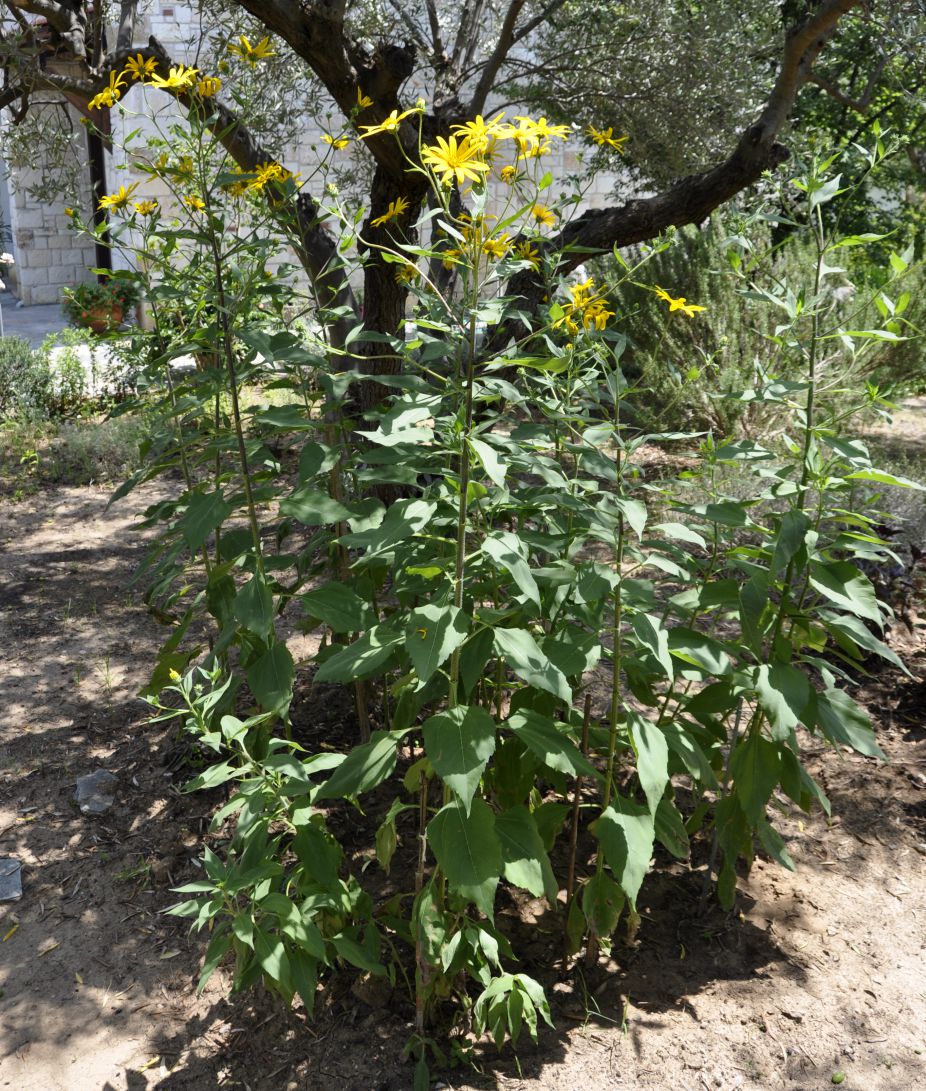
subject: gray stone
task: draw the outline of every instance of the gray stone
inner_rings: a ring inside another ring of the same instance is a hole
[[[102,814],[109,810],[114,801],[114,791],[118,779],[111,773],[106,770],[99,769],[77,779],[76,786],[76,793],[75,797],[82,813],[87,814]]]
[[[21,862],[13,858],[0,858],[0,902],[17,900],[22,896],[21,873]]]

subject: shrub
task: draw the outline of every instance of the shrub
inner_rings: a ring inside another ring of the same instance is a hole
[[[48,416],[54,399],[54,381],[46,355],[33,349],[29,341],[20,337],[12,336],[0,338],[0,420],[19,419],[36,419]]]

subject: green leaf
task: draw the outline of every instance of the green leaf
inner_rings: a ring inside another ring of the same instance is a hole
[[[681,626],[668,630],[669,650],[674,657],[705,670],[708,674],[718,676],[729,673],[732,669],[732,660],[720,642],[700,632]]]
[[[791,510],[785,514],[781,521],[776,538],[771,564],[772,575],[776,575],[793,559],[804,544],[807,532],[810,528],[810,521],[808,517],[803,511]]]
[[[820,610],[819,616],[824,626],[828,629],[835,640],[844,648],[863,649],[878,655],[910,676],[909,670],[897,654],[885,643],[879,639],[857,618]]]
[[[488,477],[500,488],[504,487],[507,465],[499,457],[495,449],[485,442],[473,437],[469,442],[479,458]]]
[[[459,797],[467,814],[487,763],[495,750],[495,721],[486,711],[477,707],[459,706],[431,717],[425,722],[422,728],[426,753],[437,774]]]
[[[501,847],[504,877],[512,885],[523,888],[536,897],[546,896],[551,905],[555,905],[558,888],[543,841],[531,813],[526,806],[518,805],[503,812],[495,817],[495,828]]]
[[[592,874],[582,890],[582,908],[590,933],[595,936],[607,940],[612,936],[617,927],[626,899],[624,891],[606,872]]]
[[[781,865],[792,871],[796,870],[794,862],[787,851],[786,843],[777,830],[763,818],[758,824],[757,831],[761,842],[767,853]]]
[[[525,545],[515,534],[505,531],[498,531],[486,538],[482,547],[483,553],[490,557],[497,567],[507,571],[513,578],[518,588],[526,598],[540,608],[540,597],[538,588],[527,562],[527,550]]]
[[[486,628],[480,630],[462,645],[460,659],[460,676],[462,687],[462,692],[464,699],[468,699],[476,684],[483,675],[494,646],[494,637],[491,629]]]
[[[501,874],[503,860],[501,846],[496,832],[493,811],[482,798],[475,798],[468,815],[460,800],[455,800],[442,808],[427,826],[427,836],[436,860],[447,878],[451,890],[474,903],[478,909],[491,919],[493,915],[495,893]]]
[[[532,636],[527,630],[515,628],[499,628],[494,630],[494,642],[497,653],[504,658],[513,671],[527,683],[552,694],[568,705],[572,703],[572,692],[564,675],[543,653]]]
[[[590,827],[602,847],[606,860],[632,907],[636,910],[636,899],[649,865],[655,837],[655,819],[648,809],[630,800],[618,795],[611,804]]]
[[[189,548],[195,551],[202,547],[210,535],[234,510],[233,505],[225,500],[221,490],[209,493],[196,492],[190,495],[187,501],[187,509],[179,523],[179,528]]]
[[[669,780],[668,765],[668,748],[664,734],[658,726],[634,710],[629,710],[627,718],[631,741],[637,760],[637,773],[651,812],[655,813]]]
[[[336,633],[362,632],[375,624],[375,615],[370,605],[350,588],[341,583],[330,582],[300,596],[302,603],[307,614],[320,620]]]
[[[379,624],[370,629],[352,644],[325,660],[315,675],[315,682],[348,682],[368,677],[376,673],[389,661],[403,641],[403,636],[385,624]]]
[[[867,713],[844,690],[832,689],[817,695],[817,722],[827,739],[835,744],[845,745],[866,756],[887,760],[885,755],[878,745]]]
[[[235,598],[233,609],[236,618],[248,630],[265,638],[273,627],[273,596],[264,578],[259,574],[255,574],[238,592]]]
[[[810,584],[818,593],[856,616],[870,620],[883,628],[883,619],[872,584],[857,568],[847,562],[832,562],[828,564],[811,563],[809,579]]]
[[[232,937],[228,931],[219,930],[214,933],[205,953],[203,965],[197,987],[197,992],[201,993],[209,979],[231,947]]]
[[[291,700],[295,669],[291,654],[284,643],[277,642],[255,661],[247,670],[247,678],[248,684],[257,702],[264,711],[275,711],[283,713]]]
[[[655,815],[655,838],[673,855],[679,859],[687,859],[690,851],[689,837],[682,816],[674,802],[671,798],[665,797],[660,800]]]
[[[405,648],[421,681],[426,683],[435,672],[466,639],[469,628],[469,617],[454,605],[439,606],[430,604],[412,611],[408,616],[405,632]]]
[[[356,797],[380,784],[391,775],[395,768],[397,755],[397,745],[404,735],[405,731],[377,731],[372,733],[370,740],[354,748],[326,782],[321,785],[314,798],[315,802],[326,799]]]
[[[668,680],[672,681],[674,677],[674,665],[669,650],[668,634],[664,628],[659,618],[651,614],[641,613],[635,616],[632,621],[633,629],[641,643],[650,650],[662,668]]]
[[[549,768],[573,776],[585,776],[601,779],[596,769],[551,718],[531,710],[521,710],[511,716],[506,724],[527,748],[540,757]]]
[[[283,988],[289,991],[291,979],[289,961],[282,939],[257,930],[254,936],[254,948],[261,966],[268,977]]]
[[[770,665],[762,664],[756,669],[755,682],[759,703],[770,723],[773,739],[780,742],[786,740],[801,720],[811,700],[811,687],[807,676],[796,667],[788,663],[777,662]]]
[[[351,515],[351,510],[332,498],[328,494],[308,485],[303,485],[296,489],[290,497],[280,502],[279,508],[281,515],[294,519],[306,526],[326,525],[344,521]]]
[[[349,548],[366,549],[371,555],[382,551],[425,529],[431,521],[437,509],[436,503],[412,499],[403,499],[397,501],[389,507],[382,521],[379,525],[341,536],[338,541]]]
[[[914,489],[923,492],[926,486],[913,480],[873,468],[869,468],[853,472],[846,475],[846,480],[857,480]]]
[[[780,756],[778,748],[758,732],[753,732],[737,745],[730,759],[730,770],[734,783],[734,792],[748,821],[755,827],[764,818],[766,806],[780,778]]]

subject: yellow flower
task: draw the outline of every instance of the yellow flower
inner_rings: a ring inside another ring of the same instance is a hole
[[[134,191],[138,187],[138,183],[134,183],[127,188],[124,186],[120,186],[118,191],[113,194],[101,197],[98,203],[98,209],[107,209],[114,210],[125,207],[129,202]]]
[[[369,126],[361,126],[365,131],[361,134],[361,138],[365,139],[378,133],[391,132],[397,131],[402,120],[416,112],[415,110],[407,110],[401,113],[394,109],[380,124]]]
[[[336,138],[327,133],[323,133],[322,136],[323,141],[332,146],[337,150],[341,150],[349,144],[349,138],[345,137]]]
[[[205,208],[205,203],[203,199],[197,195],[193,194],[184,196],[184,201],[192,210],[200,211]]]
[[[292,178],[293,174],[276,161],[269,161],[257,166],[252,173],[257,176],[249,182],[247,188],[254,191],[259,191],[269,183],[283,183]]]
[[[169,69],[168,77],[152,75],[149,86],[167,90],[178,90],[182,91],[189,90],[195,83],[198,72],[196,68],[180,65]]]
[[[147,199],[140,202],[136,202],[132,205],[139,215],[146,216],[150,215],[158,209],[158,201],[151,199]]]
[[[486,151],[495,140],[505,135],[506,127],[500,124],[505,113],[499,113],[495,118],[488,122],[480,115],[471,121],[453,127],[453,132],[467,139],[471,146],[482,152]]]
[[[122,73],[111,72],[108,85],[88,102],[88,109],[94,109],[112,106],[121,96],[121,88],[126,86]]]
[[[628,136],[616,137],[613,136],[613,126],[603,130],[599,130],[589,124],[586,129],[586,133],[591,140],[599,146],[609,146],[624,155],[624,150],[623,145],[629,138]]]
[[[412,284],[420,278],[420,272],[414,264],[406,262],[398,266],[395,272],[395,279],[398,284]]]
[[[503,182],[510,185],[515,181],[517,174],[517,168],[511,165],[505,165],[500,172],[500,177]]]
[[[481,176],[490,170],[488,164],[478,159],[480,149],[472,145],[465,136],[458,144],[456,137],[452,135],[446,140],[438,135],[436,145],[422,147],[422,162],[440,176],[442,185],[449,186],[454,179],[459,185],[468,180],[478,182],[483,180]]]
[[[572,131],[569,125],[551,125],[546,118],[541,116],[536,122],[528,117],[516,116],[516,120],[520,123],[520,127],[523,132],[533,137],[538,141],[545,141],[552,137],[567,139]]]
[[[543,204],[537,203],[531,208],[531,214],[538,225],[547,226],[551,226],[555,225],[556,219],[556,215],[553,211]]]
[[[538,251],[529,241],[525,240],[516,244],[514,248],[514,253],[519,259],[530,262],[535,269],[540,267],[541,261]]]
[[[210,98],[217,94],[221,87],[221,81],[218,77],[206,76],[197,82],[195,88],[200,97],[205,98]]]
[[[684,297],[673,298],[667,291],[660,287],[656,286],[654,290],[659,298],[669,303],[669,308],[670,312],[681,310],[687,317],[693,317],[697,312],[704,311],[706,307],[687,303],[686,298]]]
[[[152,57],[145,58],[140,52],[135,57],[131,57],[126,61],[125,72],[133,79],[141,81],[155,72],[157,67],[157,61]]]
[[[228,44],[228,51],[254,67],[258,61],[277,55],[270,47],[269,37],[263,37],[256,45],[252,45],[247,37],[242,34],[239,38],[239,44],[232,43]]]
[[[403,197],[399,197],[395,200],[390,202],[385,213],[370,222],[372,227],[380,227],[394,219],[398,218],[401,214],[405,212],[409,205],[409,201]]]
[[[496,237],[484,240],[481,247],[483,252],[488,255],[497,259],[503,258],[511,247],[512,241],[510,237],[506,232]]]
[[[441,252],[442,264],[445,269],[449,271],[453,269],[457,263],[457,260],[463,256],[463,252],[457,248],[449,248]]]
[[[180,681],[181,677],[180,673],[176,669],[170,668],[169,671],[169,679],[175,682]]]
[[[373,100],[364,94],[361,88],[357,87],[357,108],[360,110],[373,106]]]
[[[75,209],[68,207],[67,206],[64,210],[65,215],[73,219],[76,215]]]
[[[609,318],[614,317],[615,312],[607,310],[604,300],[596,290],[593,277],[570,287],[569,291],[572,301],[563,307],[563,316],[552,323],[555,328],[564,325],[573,336],[578,333],[581,325],[588,330],[592,329],[601,330],[605,329]]]

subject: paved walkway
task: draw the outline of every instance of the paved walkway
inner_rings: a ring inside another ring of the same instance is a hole
[[[23,337],[29,340],[33,347],[39,347],[49,333],[57,333],[67,327],[68,323],[59,304],[37,305],[26,307],[20,306],[10,291],[0,292],[0,314],[2,318],[3,335]]]

